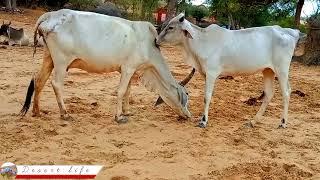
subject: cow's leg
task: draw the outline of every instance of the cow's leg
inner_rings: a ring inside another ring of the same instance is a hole
[[[40,94],[46,82],[50,76],[51,73],[54,66],[53,67],[53,62],[50,54],[48,50],[48,49],[45,48],[44,52],[43,63],[40,72],[36,75],[35,80],[35,92],[33,110],[33,116],[40,116],[39,103]]]
[[[59,68],[55,67],[54,77],[52,81],[51,82],[53,88],[55,93],[57,102],[59,107],[60,113],[60,115],[61,119],[66,120],[72,120],[72,118],[67,112],[63,99],[63,85],[64,79],[66,72],[66,68]]]
[[[117,108],[115,120],[119,123],[126,123],[128,120],[128,118],[124,115],[123,110],[123,103],[124,97],[127,91],[132,75],[134,74],[134,70],[131,68],[121,68],[121,76],[120,83],[118,91],[117,104]]]
[[[73,119],[67,112],[66,106],[65,105],[63,101],[63,84],[64,78],[67,72],[66,70],[68,66],[70,63],[70,58],[64,55],[60,49],[56,49],[56,47],[55,47],[51,49],[50,49],[52,60],[53,58],[54,71],[53,78],[51,82],[56,97],[60,112],[60,115],[61,119],[66,120],[73,120]]]
[[[289,102],[290,98],[291,90],[289,82],[289,77],[288,77],[289,72],[287,71],[283,72],[280,72],[278,76],[279,85],[280,85],[282,95],[283,99],[283,110],[281,122],[279,126],[279,128],[286,128],[287,126],[288,118],[288,114]]]
[[[205,90],[204,104],[204,113],[199,122],[199,125],[197,125],[201,128],[205,128],[207,125],[208,121],[208,117],[209,107],[213,93],[214,89],[214,85],[216,80],[220,73],[221,72],[216,71],[214,72],[212,71],[206,74]]]
[[[275,73],[270,69],[268,68],[263,71],[264,85],[264,91],[263,102],[259,110],[252,121],[249,121],[246,125],[249,127],[254,127],[255,123],[262,117],[265,112],[268,105],[273,97],[274,93],[274,88],[273,86]]]
[[[126,92],[124,96],[123,107],[123,114],[127,116],[131,114],[131,112],[129,110],[130,102],[129,104],[130,98],[131,86],[131,82],[130,80],[126,91]]]

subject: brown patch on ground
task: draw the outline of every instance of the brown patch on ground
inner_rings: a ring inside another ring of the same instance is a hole
[[[39,48],[34,59],[32,57],[33,47],[9,47],[6,49],[0,49],[1,62],[0,71],[0,142],[0,161],[12,161],[17,164],[99,164],[104,165],[103,171],[98,175],[97,179],[250,179],[294,179],[319,178],[320,170],[320,71],[319,67],[307,67],[297,63],[291,63],[290,78],[292,90],[299,90],[308,96],[302,97],[292,93],[289,111],[289,125],[287,129],[277,129],[280,119],[282,103],[278,82],[275,82],[275,95],[267,110],[264,118],[259,121],[254,129],[244,128],[243,124],[252,118],[258,110],[260,106],[248,106],[242,102],[250,97],[256,97],[263,91],[262,75],[259,74],[247,77],[235,77],[233,81],[218,80],[210,108],[209,123],[207,129],[194,128],[203,110],[203,97],[204,79],[197,73],[187,86],[191,98],[189,108],[193,115],[192,119],[185,121],[178,121],[175,113],[164,104],[155,109],[154,105],[157,95],[147,91],[139,82],[133,84],[132,90],[131,109],[133,113],[127,124],[118,125],[114,120],[119,73],[112,73],[101,75],[89,74],[83,71],[71,69],[65,81],[65,101],[68,109],[75,120],[70,122],[60,121],[57,103],[51,86],[48,81],[41,95],[42,118],[31,117],[30,111],[23,119],[17,116],[25,97],[27,88],[32,77],[40,68],[43,49]],[[193,69],[182,63],[182,53],[175,47],[165,47],[161,49],[169,62],[171,69],[178,80],[182,79]],[[32,33],[35,21],[41,13],[26,10],[26,16],[0,13],[0,18],[14,21],[11,23],[24,26]]]

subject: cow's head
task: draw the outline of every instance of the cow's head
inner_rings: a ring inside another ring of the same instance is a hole
[[[169,22],[166,26],[161,32],[157,38],[156,44],[161,45],[162,43],[166,43],[173,44],[173,45],[180,44],[187,38],[193,39],[193,32],[191,24],[186,19],[185,21],[185,17],[184,13],[180,13],[180,14],[169,21]]]
[[[179,85],[176,87],[171,87],[170,93],[166,94],[166,96],[163,96],[163,100],[176,112],[180,115],[180,117],[186,118],[186,119],[191,117],[191,114],[188,109],[188,101],[189,99],[187,91],[184,86]]]
[[[186,78],[180,82],[179,81],[179,85],[183,86],[181,87],[185,87],[185,85],[190,81],[193,76],[195,72],[195,68],[193,68],[191,72],[187,77],[186,75]],[[158,97],[157,102],[156,100],[155,106],[157,106],[163,103],[164,102],[162,98],[160,97]],[[187,92],[186,89],[185,90],[187,95],[189,94]]]
[[[11,24],[11,21],[7,24],[4,23],[4,20],[0,28],[0,36],[3,35],[3,36],[7,36],[8,38],[8,30]]]

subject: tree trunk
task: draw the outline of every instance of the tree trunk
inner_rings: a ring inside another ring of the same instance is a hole
[[[145,18],[147,9],[146,5],[147,7],[147,1],[145,0],[142,1],[141,13],[140,18],[141,20],[145,20]]]
[[[320,65],[320,15],[317,16],[313,17],[312,17],[306,22],[308,22],[309,30],[307,37],[307,40],[305,46],[305,53],[303,57],[302,58],[303,63],[309,65]]]
[[[27,7],[31,7],[32,9],[36,9],[36,8],[38,4],[39,3],[35,0],[30,0],[27,5]]]
[[[296,11],[295,16],[295,27],[298,28],[299,28],[300,24],[300,21],[301,13],[305,0],[298,0]]]
[[[10,10],[14,11],[13,10],[17,9],[16,2],[16,0],[6,0],[6,9]]]
[[[11,0],[6,0],[6,9],[11,10],[12,5],[11,4]]]
[[[16,10],[14,9],[17,9],[16,1],[18,0],[11,0],[12,4],[11,3],[12,9]]]
[[[177,1],[178,0],[168,0],[167,12],[167,16],[166,19],[170,19],[174,17],[176,15]]]
[[[235,28],[235,23],[233,17],[231,13],[228,13],[229,27],[230,30],[234,30]]]

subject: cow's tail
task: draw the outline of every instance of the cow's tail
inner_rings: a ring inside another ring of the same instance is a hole
[[[20,112],[20,115],[23,116],[27,113],[29,109],[31,104],[31,100],[35,89],[35,80],[36,79],[32,78],[29,85],[27,92],[27,93],[24,104]]]
[[[33,94],[34,94],[35,88],[35,78],[33,77],[30,82],[27,92],[24,104],[20,112],[20,115],[23,116],[27,113],[30,107]],[[39,25],[40,27],[41,23],[48,19],[49,15],[49,13],[46,13],[41,16],[40,17],[37,21],[36,26],[35,24],[34,39],[34,47],[33,58],[36,52],[36,48],[38,43],[38,34],[43,37],[43,35],[41,31],[39,29]]]
[[[39,27],[41,24],[42,23],[48,19],[50,15],[50,13],[46,13],[41,16],[40,17],[37,21],[35,25],[34,38],[33,36],[34,40],[34,45],[33,58],[36,52],[36,48],[38,44],[38,33],[39,35],[39,36],[43,38],[43,42],[46,44],[45,38],[43,37],[43,33],[44,32],[40,31]]]

